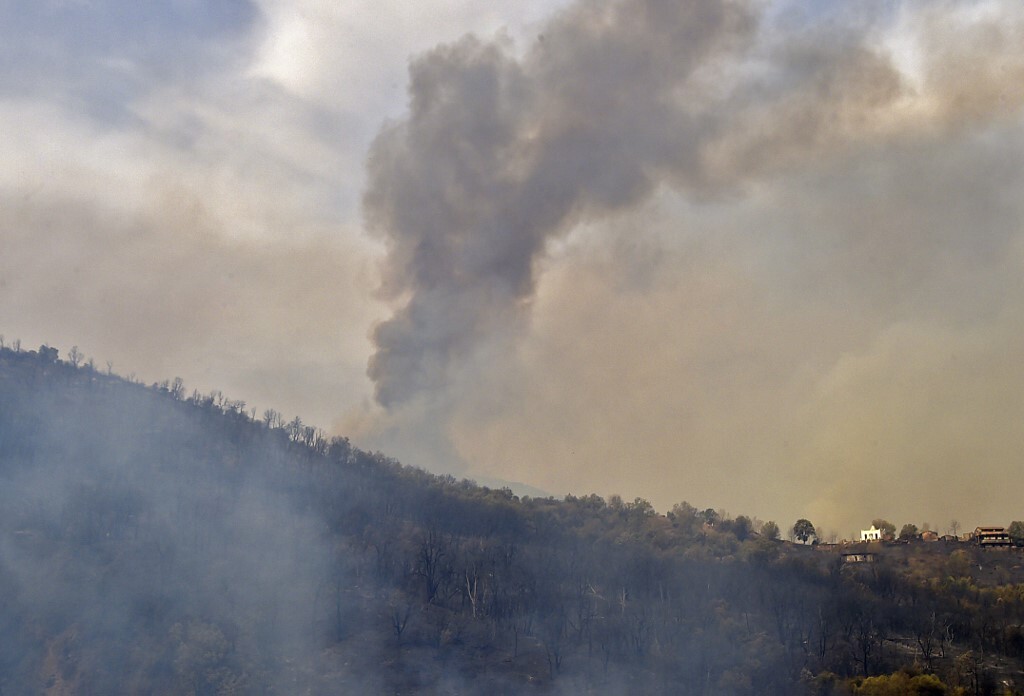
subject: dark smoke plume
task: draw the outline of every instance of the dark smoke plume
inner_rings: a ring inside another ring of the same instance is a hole
[[[815,158],[884,127],[886,112],[906,90],[889,59],[870,44],[870,21],[841,29],[824,22],[812,30],[773,25],[750,4],[736,0],[604,0],[573,5],[552,19],[523,57],[517,57],[503,41],[484,42],[472,36],[422,55],[411,67],[410,114],[378,135],[370,155],[364,207],[368,226],[389,242],[384,295],[400,308],[373,332],[376,351],[368,366],[379,403],[390,409],[423,394],[437,395],[450,387],[454,373],[487,338],[515,326],[536,290],[535,264],[551,239],[575,225],[629,210],[646,201],[663,185],[699,198],[718,197],[777,169]]]
[[[707,111],[692,99],[701,70],[730,53],[753,33],[756,23],[744,4],[715,0],[681,3],[674,0],[626,0],[583,3],[558,15],[522,59],[516,59],[504,45],[467,38],[424,55],[411,67],[410,116],[379,134],[371,153],[365,207],[368,224],[390,242],[385,289],[390,299],[406,303],[373,333],[377,349],[368,368],[380,403],[389,408],[447,384],[452,367],[467,357],[480,338],[515,320],[535,290],[534,264],[550,238],[579,221],[634,206],[648,197],[661,181],[694,185],[703,133],[712,126]]]

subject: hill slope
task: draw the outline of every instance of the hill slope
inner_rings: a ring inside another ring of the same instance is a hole
[[[642,499],[629,503],[598,498],[529,499],[409,468],[269,412],[260,420],[220,394],[186,396],[179,381],[147,387],[58,360],[56,350],[0,351],[0,693],[97,694],[130,693],[650,693],[721,694],[866,693],[988,693],[1020,671],[1024,657],[1024,586],[1018,583],[1020,556],[966,548],[892,551],[869,566],[843,566],[839,555],[757,537],[741,517],[708,527],[686,504],[660,516]],[[910,672],[871,680],[902,668]]]

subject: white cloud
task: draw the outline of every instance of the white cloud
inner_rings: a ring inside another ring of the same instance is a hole
[[[260,49],[251,69],[252,73],[272,80],[298,95],[346,111],[357,111],[370,121],[375,131],[382,115],[397,116],[405,102],[406,73],[410,57],[473,31],[487,38],[504,31],[524,43],[533,39],[531,31],[541,19],[568,1],[547,2],[526,0],[498,5],[467,0],[433,0],[411,3],[400,0],[361,0],[339,3],[328,0],[302,0],[298,1],[259,0],[268,22]]]

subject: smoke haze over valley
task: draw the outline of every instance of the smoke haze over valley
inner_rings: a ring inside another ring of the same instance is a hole
[[[610,0],[587,2],[352,2],[253,0],[140,4],[56,1],[0,5],[0,330],[7,344],[71,346],[147,383],[179,375],[200,393],[216,388],[260,411],[271,407],[410,464],[485,481],[517,481],[554,493],[641,495],[662,512],[681,500],[782,521],[804,517],[846,536],[880,516],[944,528],[952,513],[970,525],[1021,518],[1016,476],[1024,446],[1024,226],[1024,6],[1013,0],[842,3]]]

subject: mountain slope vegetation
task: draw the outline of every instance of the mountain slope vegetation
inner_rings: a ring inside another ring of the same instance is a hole
[[[527,498],[411,468],[268,410],[262,417],[218,393],[186,395],[180,379],[144,387],[42,346],[36,352],[0,348],[0,694],[592,693],[755,694],[1015,693],[1012,679],[1024,669],[1024,593],[1018,552],[928,545],[894,547],[870,564],[843,564],[841,554],[761,537],[746,517],[723,518],[682,503],[663,516],[641,498],[629,503],[613,497]]]

